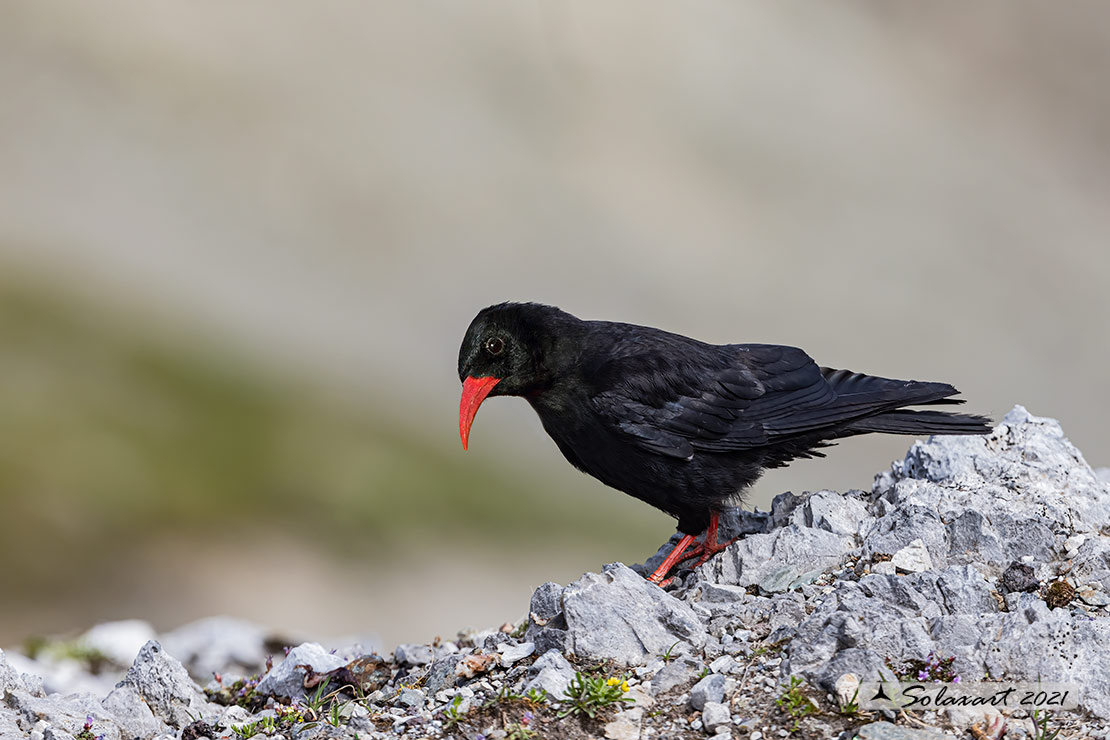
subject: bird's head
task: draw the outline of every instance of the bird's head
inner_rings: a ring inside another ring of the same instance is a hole
[[[466,450],[470,428],[478,409],[487,396],[508,395],[523,396],[541,392],[550,381],[550,369],[546,360],[558,340],[560,324],[578,320],[554,307],[531,303],[503,303],[486,308],[479,312],[468,328],[461,345],[458,364],[459,377],[463,384],[459,420],[462,443]]]

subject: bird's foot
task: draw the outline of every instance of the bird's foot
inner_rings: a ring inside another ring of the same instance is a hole
[[[680,562],[685,562],[697,557],[697,562],[691,567],[696,568],[702,565],[718,553],[722,552],[735,542],[741,538],[739,536],[722,543],[713,542],[709,543],[704,542],[696,544],[694,548],[688,553],[683,556]]]
[[[724,550],[740,538],[736,537],[723,543],[717,543],[718,522],[719,514],[714,510],[710,515],[710,520],[702,541],[697,543],[694,536],[688,534],[683,536],[660,566],[646,579],[661,587],[665,587],[673,582],[673,578],[667,578],[668,573],[677,565],[694,558],[699,558],[693,567],[699,567],[715,555]],[[688,554],[683,554],[692,544],[695,545]]]
[[[673,567],[682,560],[683,553],[696,539],[691,535],[685,535],[675,546],[667,557],[663,562],[647,579],[647,580],[663,588],[674,580],[666,577]]]

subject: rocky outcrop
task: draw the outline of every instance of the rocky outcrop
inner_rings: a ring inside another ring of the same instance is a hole
[[[931,659],[962,680],[1042,680],[1076,685],[1080,711],[1054,715],[1054,723],[1093,737],[1107,736],[1110,715],[1110,474],[1092,471],[1055,422],[1016,408],[986,437],[939,437],[914,444],[904,459],[877,476],[872,491],[781,494],[767,513],[734,511],[722,520],[726,536],[745,535],[700,569],[680,573],[670,591],[659,589],[641,577],[661,560],[670,543],[640,566],[609,565],[566,586],[546,583],[533,593],[527,623],[427,645],[399,645],[388,658],[303,644],[272,666],[263,667],[265,631],[234,621],[206,621],[147,643],[107,692],[67,693],[70,689],[103,686],[87,675],[72,679],[49,663],[0,652],[0,736],[37,737],[227,737],[258,732],[300,737],[495,736],[560,736],[560,722],[576,722],[605,737],[782,735],[804,726],[806,735],[885,738],[939,737],[937,731],[853,715],[845,687],[893,676],[897,667]],[[922,714],[925,723],[962,732],[978,719],[983,737],[1020,737],[1034,728],[1020,712],[991,717],[955,710]],[[150,635],[114,626],[98,632],[117,651]],[[583,695],[609,697],[588,711]]]

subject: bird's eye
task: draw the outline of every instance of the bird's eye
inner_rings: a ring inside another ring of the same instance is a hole
[[[495,356],[500,354],[504,348],[504,341],[499,337],[494,336],[486,339],[484,347],[488,353]]]

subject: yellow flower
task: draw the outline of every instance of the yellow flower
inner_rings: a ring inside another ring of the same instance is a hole
[[[620,679],[619,679],[615,677],[612,677],[607,680],[607,686],[614,686],[620,683]]]
[[[621,688],[622,692],[626,692],[629,691],[629,685],[627,681],[626,680],[621,683]]]

